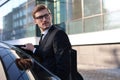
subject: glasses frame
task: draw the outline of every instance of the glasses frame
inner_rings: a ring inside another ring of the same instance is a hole
[[[37,19],[43,20],[43,18],[47,19],[51,13],[47,13],[45,14],[34,18]]]

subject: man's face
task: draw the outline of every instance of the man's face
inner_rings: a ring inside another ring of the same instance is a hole
[[[43,31],[49,28],[52,24],[52,18],[51,13],[49,13],[47,9],[45,9],[41,11],[35,13],[35,20],[34,18],[35,24],[38,24],[39,28]]]

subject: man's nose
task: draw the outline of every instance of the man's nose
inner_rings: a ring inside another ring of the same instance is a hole
[[[43,17],[43,21],[46,21],[46,17]]]

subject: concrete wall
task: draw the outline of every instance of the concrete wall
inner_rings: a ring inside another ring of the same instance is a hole
[[[73,46],[73,48],[77,50],[77,64],[78,70],[83,76],[85,80],[120,80],[120,44],[105,44],[101,45],[94,45],[78,46]]]

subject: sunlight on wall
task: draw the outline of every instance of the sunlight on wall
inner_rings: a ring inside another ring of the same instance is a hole
[[[119,10],[120,6],[120,0],[103,0],[104,5],[103,3],[104,7],[105,8],[109,11],[109,12]]]

